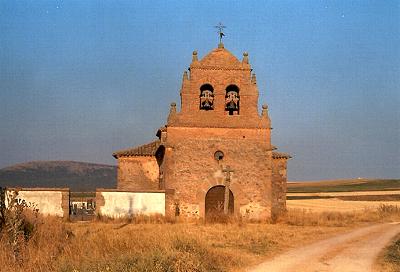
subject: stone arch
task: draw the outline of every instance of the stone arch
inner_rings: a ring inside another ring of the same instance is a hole
[[[210,188],[207,192],[205,196],[205,215],[206,217],[211,214],[216,214],[223,213],[224,211],[225,186],[221,185],[217,185]],[[228,208],[229,214],[233,214],[234,212],[234,196],[231,190],[229,190],[229,203]]]
[[[197,202],[199,205],[199,216],[205,218],[205,200],[207,192],[213,187],[218,186],[224,186],[224,179],[222,175],[219,177],[211,180],[207,180],[207,181],[200,184],[196,193],[196,198]],[[234,197],[234,214],[239,214],[240,212],[240,202],[243,197],[244,193],[237,182],[233,181],[232,182],[230,187],[230,191],[233,193]]]

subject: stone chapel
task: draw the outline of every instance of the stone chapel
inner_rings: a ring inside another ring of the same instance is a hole
[[[271,144],[271,121],[268,115],[268,108],[266,104],[259,108],[258,99],[259,94],[255,75],[252,71],[249,61],[248,53],[244,52],[241,62],[220,43],[218,47],[200,59],[197,52],[193,52],[190,68],[184,72],[180,93],[181,103],[178,111],[176,103],[172,103],[165,127],[158,129],[155,141],[132,148],[115,152],[113,156],[118,160],[118,189],[129,191],[165,191],[169,200],[166,205],[166,215],[175,216],[204,218],[214,212],[223,212],[258,220],[274,219],[286,210],[286,170],[289,154],[275,152],[276,147]]]

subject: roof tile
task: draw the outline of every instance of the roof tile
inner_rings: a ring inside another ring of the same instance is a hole
[[[157,141],[150,142],[150,143],[135,147],[128,149],[117,151],[112,154],[116,158],[122,157],[137,156],[154,156],[157,150],[160,145],[160,140],[155,140]]]

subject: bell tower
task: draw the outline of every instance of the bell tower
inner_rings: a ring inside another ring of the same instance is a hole
[[[180,95],[180,111],[176,109],[176,104],[172,103],[167,123],[160,135],[161,144],[165,147],[164,161],[161,168],[165,189],[174,189],[175,204],[170,207],[170,212],[179,206],[180,215],[205,217],[209,211],[215,209],[221,201],[225,203],[224,198],[230,190],[229,210],[238,215],[247,215],[252,218],[270,218],[272,202],[272,148],[270,134],[270,120],[266,104],[259,109],[258,100],[259,94],[255,75],[250,66],[248,53],[244,52],[241,61],[228,51],[221,42],[218,46],[202,58],[194,51],[189,69],[183,73]],[[229,187],[225,187],[226,178],[224,173],[225,169],[230,169]]]
[[[249,61],[248,52],[243,53],[243,59],[240,61],[220,43],[218,47],[199,60],[197,51],[192,52],[192,60],[189,70],[184,72],[180,94],[181,98],[181,111],[174,116],[174,118],[169,118],[169,125],[175,126],[176,125],[202,127],[259,127],[270,128],[269,120],[261,117],[258,112],[258,92],[255,74],[250,71],[252,71]]]

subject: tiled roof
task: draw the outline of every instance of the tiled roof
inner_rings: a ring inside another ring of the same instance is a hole
[[[288,159],[292,158],[289,154],[285,153],[277,152],[272,152],[272,155],[273,159]]]
[[[116,158],[120,157],[135,156],[154,156],[157,150],[160,145],[160,140],[155,140],[157,141],[150,142],[150,143],[135,147],[128,149],[117,151],[112,154]]]

